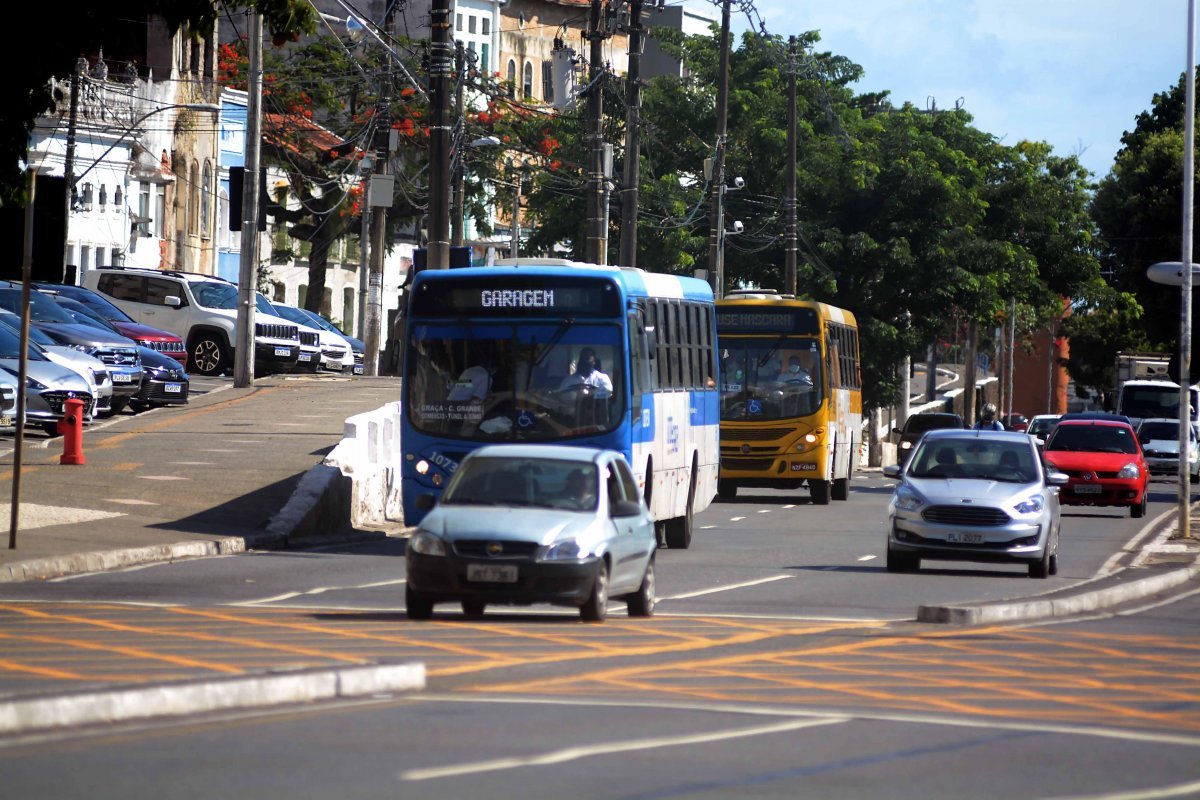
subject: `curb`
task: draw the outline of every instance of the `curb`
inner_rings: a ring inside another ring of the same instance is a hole
[[[119,722],[220,711],[266,707],[425,689],[425,668],[422,662],[405,664],[363,666],[333,669],[319,669],[212,680],[192,681],[16,700],[0,703],[0,736],[82,725]]]

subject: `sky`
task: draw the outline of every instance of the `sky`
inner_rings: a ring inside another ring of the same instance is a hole
[[[785,37],[814,29],[821,34],[818,49],[846,57],[863,67],[866,75],[852,87],[857,92],[888,90],[895,106],[908,101],[920,108],[952,108],[959,103],[973,116],[975,126],[1009,145],[1024,139],[1049,142],[1058,156],[1076,155],[1097,180],[1110,172],[1123,132],[1133,128],[1137,114],[1151,107],[1154,94],[1170,89],[1186,71],[1188,0],[752,0],[768,31]],[[720,1],[685,0],[684,5],[720,20]],[[747,15],[737,10],[740,0],[734,0],[730,24],[736,35],[749,28]]]

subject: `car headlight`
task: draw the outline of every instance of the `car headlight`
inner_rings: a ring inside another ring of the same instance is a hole
[[[1140,475],[1140,470],[1136,463],[1126,463],[1118,473],[1118,478],[1127,479],[1137,479]]]
[[[895,496],[895,501],[897,509],[905,511],[914,511],[920,508],[925,503],[925,499],[911,488],[903,486],[897,488]]]
[[[1034,495],[1015,505],[1015,509],[1022,514],[1038,513],[1044,508],[1044,499],[1039,495]]]
[[[907,450],[912,448],[912,442],[906,441],[902,441],[899,446],[901,450]]]
[[[27,374],[26,379],[26,388],[35,391],[39,391],[47,389],[48,387]]]
[[[445,544],[442,539],[430,532],[421,530],[409,539],[408,548],[421,555],[441,557],[446,556]]]
[[[592,555],[591,549],[582,545],[576,540],[566,540],[555,543],[548,548],[544,556],[544,560],[578,560]]]

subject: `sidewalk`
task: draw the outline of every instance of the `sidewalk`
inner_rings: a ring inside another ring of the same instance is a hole
[[[193,397],[187,406],[163,408],[133,416],[121,415],[84,431],[84,466],[60,466],[62,440],[27,434],[23,451],[16,549],[8,549],[8,540],[0,543],[0,582],[30,580],[180,557],[241,551],[253,547],[283,547],[291,541],[384,534],[353,530],[336,496],[329,508],[320,507],[323,498],[309,498],[314,508],[285,508],[301,480],[342,438],[346,418],[380,408],[399,397],[399,379],[321,375],[313,376],[272,376],[243,389],[229,387]],[[15,453],[0,454],[0,517],[5,531],[9,528]]]

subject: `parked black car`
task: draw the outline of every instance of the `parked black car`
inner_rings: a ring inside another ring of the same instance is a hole
[[[902,428],[894,428],[893,432],[899,435],[897,458],[898,465],[902,466],[906,463],[913,448],[925,432],[936,429],[962,429],[966,427],[963,418],[956,413],[933,412],[922,412],[909,416]]]
[[[160,352],[140,345],[138,349],[142,364],[143,376],[141,388],[130,400],[130,406],[138,410],[156,406],[171,405],[182,405],[188,402],[190,379],[183,367],[179,362]]]

